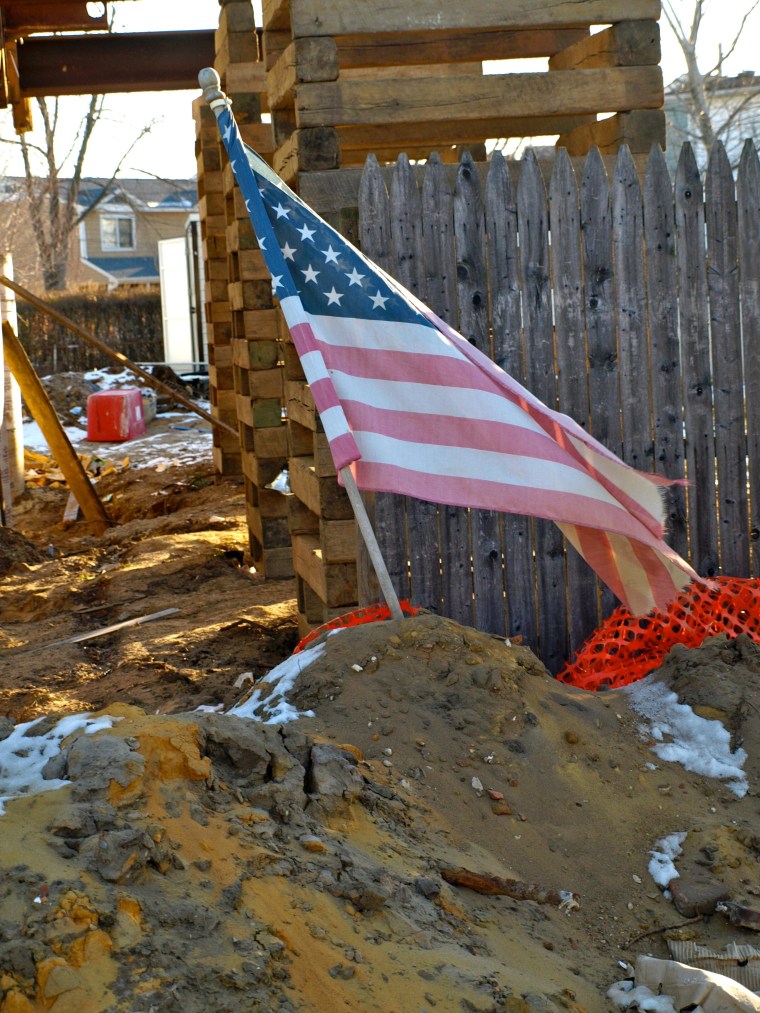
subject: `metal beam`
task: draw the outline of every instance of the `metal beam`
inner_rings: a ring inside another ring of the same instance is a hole
[[[214,30],[202,31],[39,37],[24,39],[18,46],[19,85],[21,97],[196,89],[199,69],[213,64],[215,52]]]

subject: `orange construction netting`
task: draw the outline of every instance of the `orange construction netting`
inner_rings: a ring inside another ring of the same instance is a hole
[[[294,650],[294,654],[300,652],[313,641],[328,631],[391,619],[391,614],[388,605],[384,603],[379,603],[374,605],[361,608],[335,618],[309,632],[298,644]],[[419,613],[420,609],[413,606],[406,599],[399,602],[402,612],[409,617]]]
[[[634,616],[624,607],[618,608],[586,642],[573,660],[564,667],[557,677],[560,681],[588,690],[616,688],[638,681],[661,664],[668,651],[677,643],[690,647],[699,647],[706,638],[721,634],[735,637],[744,633],[760,644],[760,580],[717,576],[702,583],[692,582],[662,611],[654,611],[643,617]]]

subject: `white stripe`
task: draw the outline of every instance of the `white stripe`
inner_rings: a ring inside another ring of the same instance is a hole
[[[372,432],[354,431],[353,435],[359,447],[363,461],[395,466],[425,474],[469,480],[487,480],[507,486],[532,488],[541,491],[571,493],[596,502],[608,504],[627,514],[617,501],[592,478],[568,466],[536,458],[482,450],[407,442]],[[586,517],[579,517],[570,523],[586,524]],[[593,502],[588,502],[588,509],[593,509]]]
[[[664,508],[663,487],[652,482],[644,473],[633,470],[617,459],[610,459],[595,452],[593,448],[569,436],[569,438],[581,456],[606,478],[650,514],[655,522],[664,523]]]
[[[546,436],[547,440],[554,442],[529,415],[502,395],[464,388],[359,377],[336,370],[330,370],[330,376],[338,396],[344,403],[349,400],[362,402],[369,407],[383,410],[417,413],[421,415],[444,415],[449,417],[506,424]]]
[[[343,410],[340,406],[334,406],[320,413],[320,418],[328,440],[331,441],[350,432]]]
[[[321,380],[328,379],[329,375],[321,353],[316,350],[308,353],[301,356],[301,364],[310,384],[314,384]]]
[[[414,354],[440,355],[466,361],[457,348],[454,342],[427,323],[416,323],[381,320],[320,316],[309,314],[304,308],[298,296],[290,296],[281,300],[280,304],[289,327],[307,323],[320,341],[333,347],[347,347],[365,349],[369,351],[387,351]]]

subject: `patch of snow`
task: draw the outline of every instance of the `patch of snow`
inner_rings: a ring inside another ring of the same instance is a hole
[[[258,686],[269,685],[273,687],[266,696],[263,688],[255,688],[250,696],[226,712],[237,717],[255,719],[267,724],[281,724],[296,720],[300,717],[313,717],[315,713],[311,710],[300,712],[287,701],[287,694],[292,690],[298,676],[324,653],[325,645],[319,644],[289,657],[260,680]]]
[[[4,813],[4,803],[16,797],[32,795],[61,788],[71,782],[61,779],[44,779],[41,773],[48,761],[60,751],[61,742],[76,731],[83,730],[85,734],[92,734],[103,729],[112,727],[115,719],[106,715],[96,718],[86,713],[64,717],[49,730],[40,735],[34,734],[34,727],[45,719],[40,718],[16,726],[9,736],[0,742],[0,814]]]
[[[641,733],[655,740],[652,750],[663,760],[680,763],[684,768],[698,774],[725,781],[729,789],[740,798],[747,794],[748,784],[743,768],[748,755],[744,749],[731,750],[730,735],[720,721],[701,718],[687,705],[679,702],[676,694],[665,685],[650,678],[642,680],[625,688],[630,698],[632,709],[645,718],[647,723],[640,726]]]
[[[650,852],[651,856],[647,869],[657,885],[665,889],[672,880],[680,876],[675,866],[674,861],[682,852],[681,846],[688,835],[685,831],[669,835],[657,841],[655,845],[655,849]]]
[[[608,991],[607,995],[613,1002],[624,1009],[633,1008],[651,1013],[678,1013],[672,999],[666,995],[656,995],[646,986],[634,986],[633,981],[628,980],[615,983]]]

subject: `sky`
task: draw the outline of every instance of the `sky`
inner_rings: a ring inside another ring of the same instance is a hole
[[[108,95],[104,120],[98,127],[90,146],[84,172],[92,176],[107,176],[132,142],[149,122],[156,121],[150,133],[140,140],[124,162],[121,175],[157,175],[167,178],[189,178],[195,176],[194,133],[191,104],[199,91]],[[115,5],[117,31],[154,31],[212,29],[218,26],[219,0],[126,0]],[[705,68],[717,57],[717,43],[727,46],[750,0],[707,0],[705,19],[701,33],[700,57]],[[757,62],[757,47],[753,40],[760,26],[759,9],[750,21],[735,55],[726,65],[726,74],[755,69],[760,72]],[[684,68],[680,51],[663,19],[661,23],[663,46],[663,70],[666,83],[681,74]],[[87,100],[71,98],[61,100],[66,110],[67,135],[74,136]],[[0,145],[0,172],[19,175],[23,170],[19,157],[8,144]],[[13,137],[9,110],[0,113],[0,137]],[[693,6],[693,0],[673,0],[688,22]],[[254,0],[257,22],[261,23],[260,0]]]

